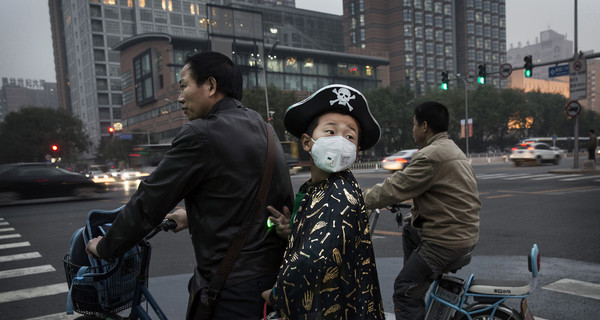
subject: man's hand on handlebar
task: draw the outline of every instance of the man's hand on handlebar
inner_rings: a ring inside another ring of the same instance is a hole
[[[173,212],[169,214],[167,214],[165,218],[175,221],[177,223],[177,227],[172,231],[176,233],[178,232],[188,228],[188,222],[187,213],[185,209],[179,208]]]
[[[86,246],[86,251],[88,255],[92,255],[95,257],[99,257],[97,250],[97,245],[99,241],[104,237],[100,236],[99,236],[90,240],[89,240]]]

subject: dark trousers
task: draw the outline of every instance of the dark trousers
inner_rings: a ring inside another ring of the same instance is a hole
[[[272,289],[276,279],[276,275],[263,277],[238,284],[222,289],[218,294],[215,306],[213,320],[244,320],[249,319],[253,320],[262,319],[265,300],[261,297],[261,293],[266,290]]]
[[[595,162],[595,154],[596,150],[590,149],[588,151],[588,159],[590,160],[594,160]]]
[[[473,248],[462,248],[458,249],[441,247],[441,246],[428,242],[422,242],[418,232],[410,224],[403,226],[403,240],[404,264],[402,269],[395,280],[393,297],[394,309],[396,320],[423,320],[426,314],[425,305],[425,297],[430,286],[434,279],[439,275],[445,267],[459,258],[472,251]]]

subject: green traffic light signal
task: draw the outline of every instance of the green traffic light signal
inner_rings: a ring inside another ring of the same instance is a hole
[[[448,84],[446,83],[442,83],[441,85],[441,89],[446,90],[448,90]]]
[[[478,66],[479,71],[478,74],[478,78],[477,80],[479,84],[485,84],[486,82],[486,78],[487,74],[486,69],[486,65],[484,64]]]
[[[486,81],[485,77],[480,77],[482,76],[478,77],[478,83],[483,84],[487,83],[486,82]]]
[[[532,75],[532,70],[533,66],[532,61],[532,56],[530,55],[528,55],[524,57],[524,63],[525,61],[524,68],[524,73],[525,77],[531,77]]]
[[[525,72],[524,73],[525,77],[531,77],[532,73],[532,71],[527,69],[523,71]]]

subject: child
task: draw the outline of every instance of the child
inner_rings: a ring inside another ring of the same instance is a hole
[[[287,130],[301,140],[302,148],[311,154],[311,179],[302,185],[296,196],[296,207],[292,216],[292,231],[277,281],[273,289],[262,293],[285,319],[384,319],[383,309],[369,228],[361,190],[349,168],[360,150],[365,150],[376,144],[380,136],[380,127],[369,111],[366,99],[360,92],[348,86],[336,84],[324,87],[308,98],[289,107],[284,117],[284,123]]]

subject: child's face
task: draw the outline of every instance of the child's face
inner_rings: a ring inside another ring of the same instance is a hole
[[[359,150],[358,146],[359,128],[358,122],[351,116],[338,113],[328,113],[320,116],[318,124],[310,138],[307,134],[303,135],[303,149],[307,152],[311,150],[313,142],[312,140],[316,141],[319,137],[334,136],[342,136],[357,146],[357,150]]]

